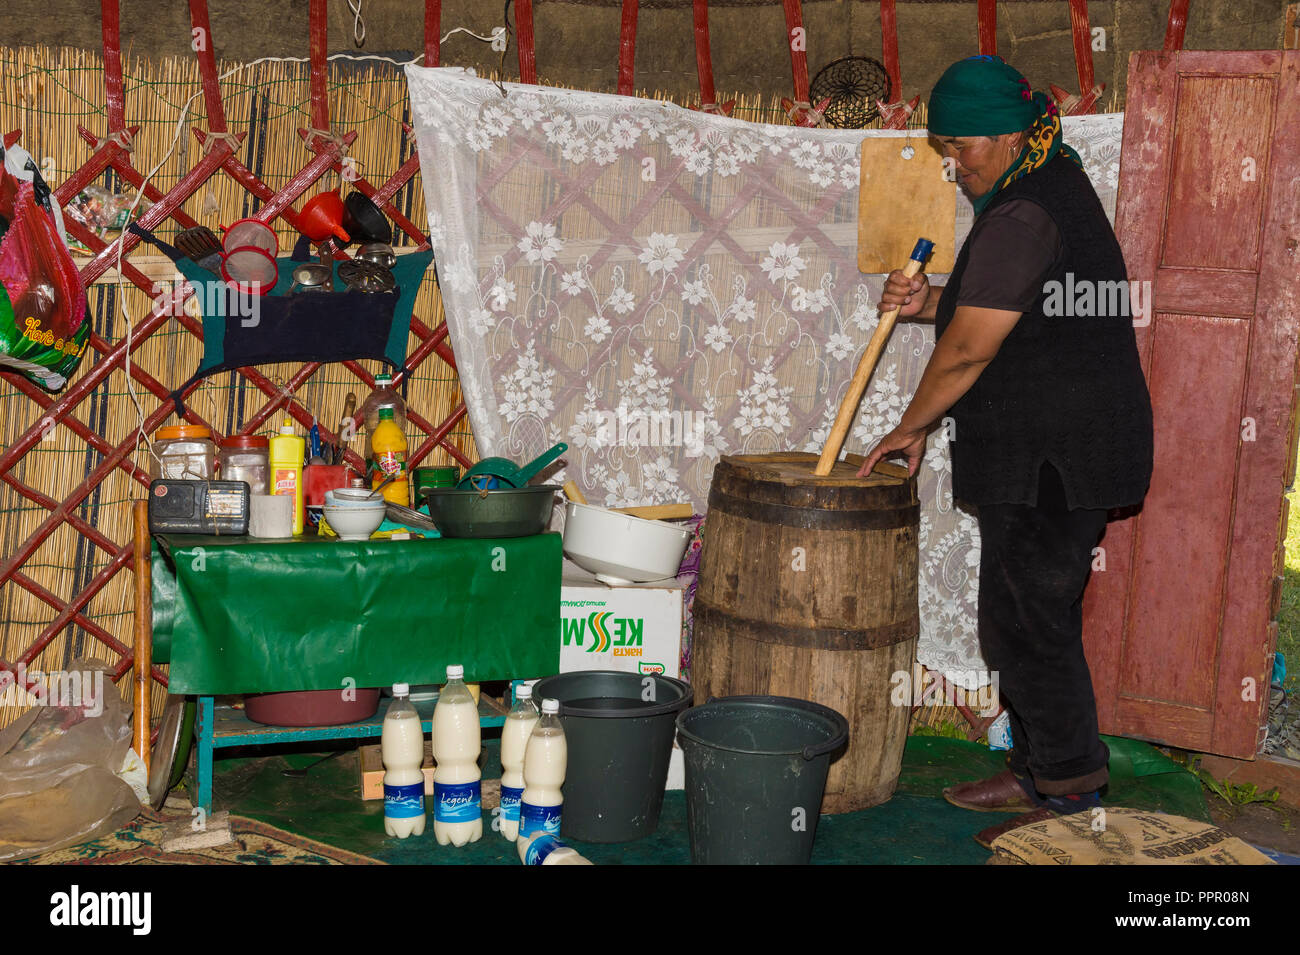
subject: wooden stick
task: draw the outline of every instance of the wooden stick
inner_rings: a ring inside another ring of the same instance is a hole
[[[587,504],[588,502],[583,493],[575,481],[569,480],[564,483],[563,490],[567,498],[571,501],[581,504]]]
[[[692,517],[694,511],[693,506],[688,503],[651,506],[635,506],[610,509],[616,512],[649,520],[660,520],[686,518]]]
[[[895,323],[899,308],[893,308],[880,316],[879,324],[862,357],[839,409],[832,429],[823,448],[818,464],[813,473],[817,476],[829,476],[838,458],[852,421],[864,392]],[[933,247],[933,243],[925,239],[919,239],[903,272],[909,278],[915,276],[923,267],[926,258]]]
[[[133,503],[134,545],[133,561],[135,577],[135,607],[133,663],[134,681],[134,747],[142,760],[148,774],[151,758],[151,698],[152,626],[150,544],[147,500],[138,500]]]

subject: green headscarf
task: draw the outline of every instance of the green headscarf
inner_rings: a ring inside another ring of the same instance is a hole
[[[1053,99],[1041,92],[1033,92],[1025,76],[998,57],[979,55],[958,61],[947,69],[933,89],[929,102],[928,129],[931,134],[956,137],[991,136],[1030,130],[1025,146],[1003,176],[985,194],[971,199],[976,213],[980,214],[998,192],[1011,182],[1040,168],[1061,153],[1082,169],[1082,163],[1077,153],[1062,141],[1059,113]]]

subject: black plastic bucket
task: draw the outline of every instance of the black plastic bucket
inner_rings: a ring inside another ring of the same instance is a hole
[[[541,679],[533,688],[533,699],[553,698],[560,701],[560,715],[567,739],[568,761],[563,791],[562,834],[576,840],[595,843],[616,843],[634,840],[655,832],[663,800],[677,714],[692,703],[691,686],[671,677],[614,671],[578,671]]]
[[[684,752],[687,808],[692,861],[698,864],[806,864],[810,860],[832,753],[846,744],[849,724],[841,714],[823,705],[798,699],[772,696],[733,696],[715,699],[680,714],[677,720],[680,744]]]

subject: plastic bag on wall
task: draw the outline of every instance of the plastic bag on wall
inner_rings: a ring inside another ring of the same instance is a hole
[[[98,661],[77,660],[68,671],[45,676],[46,691],[34,691],[34,706],[0,734],[0,860],[13,860],[80,843],[121,828],[139,813],[142,805],[130,785],[118,775],[131,742],[127,710],[105,664]],[[0,696],[23,694],[11,673],[0,674]]]
[[[86,299],[79,273],[64,241],[58,207],[29,158],[15,169],[15,149],[8,150],[0,174],[0,223],[4,228],[0,243],[0,366],[13,367],[47,390],[54,391],[63,387],[80,360],[91,332]]]

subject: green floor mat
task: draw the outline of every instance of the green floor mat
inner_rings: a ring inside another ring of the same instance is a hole
[[[338,847],[396,864],[519,864],[515,847],[491,829],[486,815],[483,840],[462,848],[437,846],[430,817],[423,836],[401,840],[384,836],[382,800],[362,801],[359,797],[358,761],[354,751],[313,768],[305,779],[283,777],[282,769],[305,767],[321,754],[299,753],[217,760],[214,805]],[[983,864],[989,854],[971,838],[979,830],[1010,818],[1012,814],[970,812],[947,804],[940,794],[946,785],[993,775],[1004,766],[1005,755],[975,743],[939,737],[909,737],[897,795],[884,805],[853,813],[821,817],[812,860],[821,864]],[[1200,782],[1148,744],[1106,737],[1112,752],[1112,782],[1103,804],[1162,811],[1209,821]],[[572,844],[596,864],[689,864],[690,856],[684,792],[667,792],[658,829],[653,835],[633,843],[614,845]],[[485,739],[484,778],[500,776],[499,742]]]
[[[1111,752],[1109,785],[1103,796],[1103,804],[1165,812],[1203,821],[1211,821],[1202,786],[1194,775],[1149,744],[1131,739],[1102,736]],[[950,738],[914,736],[908,738],[898,790],[915,795],[942,798],[942,789],[955,783],[984,778],[1005,769],[1005,752],[993,751],[983,745]]]

